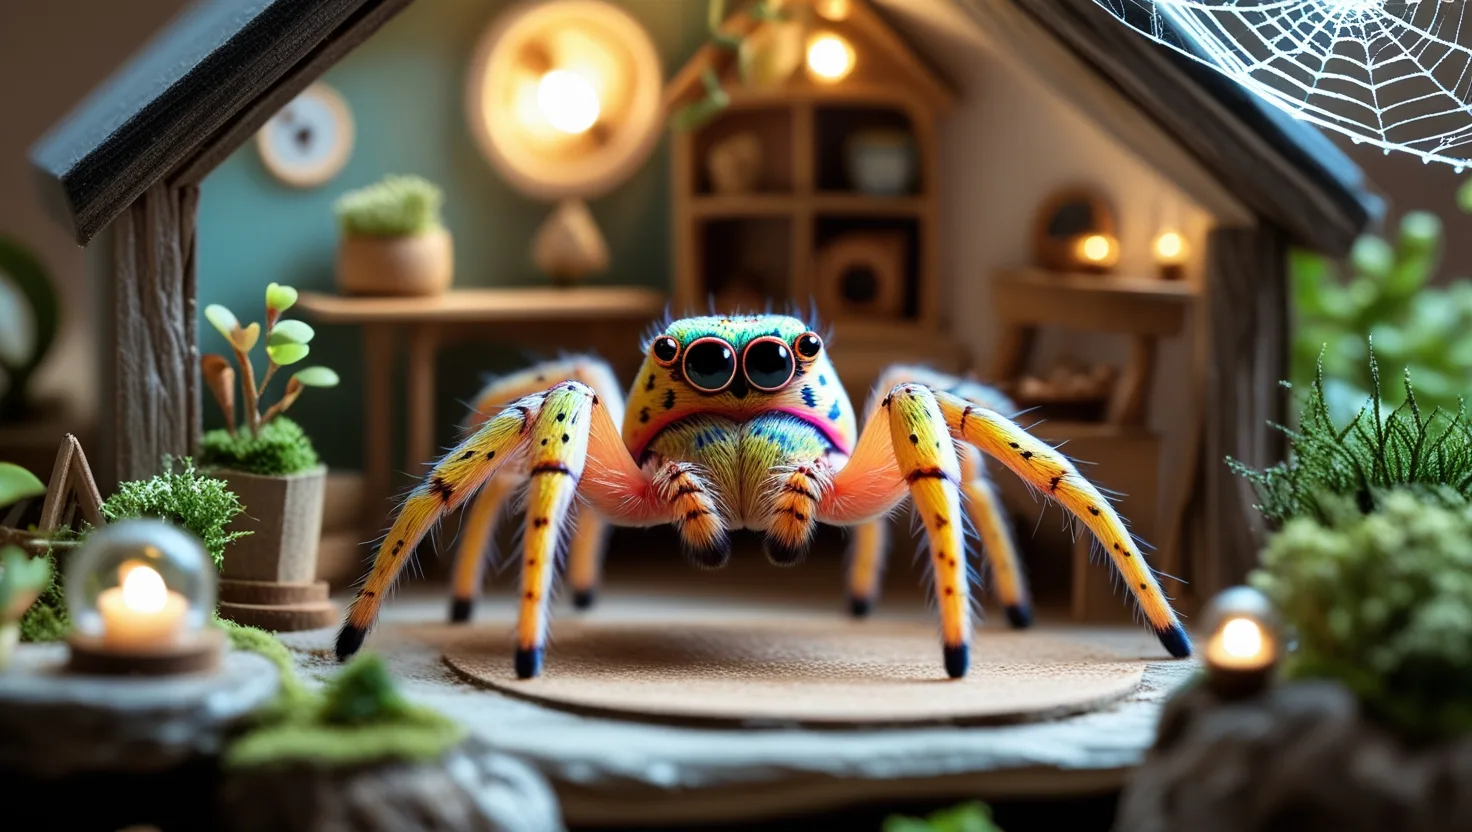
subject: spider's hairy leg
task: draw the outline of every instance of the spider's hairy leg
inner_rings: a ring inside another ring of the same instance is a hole
[[[1024,628],[1030,625],[1032,618],[1030,594],[1007,515],[994,485],[987,474],[984,460],[978,450],[968,444],[961,444],[959,450],[962,479],[961,489],[964,496],[966,509],[982,542],[983,553],[989,563],[996,597],[1003,606],[1009,623],[1015,628]]]
[[[484,566],[489,555],[489,548],[496,521],[507,499],[521,483],[521,478],[513,473],[501,473],[489,481],[475,497],[466,515],[454,562],[450,619],[451,623],[462,623],[469,620],[482,583]]]
[[[857,619],[868,615],[877,599],[888,545],[889,530],[888,519],[882,518],[868,521],[854,527],[848,562],[848,589],[850,614]]]
[[[931,389],[918,384],[901,384],[887,398],[891,438],[895,458],[928,535],[936,601],[940,609],[946,672],[953,678],[964,676],[968,668],[972,623],[961,511],[960,468],[955,445]]]
[[[770,486],[774,491],[771,519],[764,536],[763,547],[770,562],[780,566],[795,565],[803,560],[817,524],[816,511],[822,494],[829,488],[830,480],[825,464],[819,460],[812,463],[796,465],[780,474]]]
[[[723,567],[729,559],[731,548],[723,514],[704,481],[697,466],[691,463],[670,461],[657,464],[652,477],[653,492],[662,506],[666,521],[674,524],[685,546],[688,557],[699,567],[713,569]]]
[[[585,465],[589,442],[589,417],[595,395],[587,386],[572,381],[553,388],[547,395],[542,410],[532,426],[527,463],[526,528],[523,547],[520,606],[514,667],[517,677],[525,680],[541,673],[547,627],[549,600],[556,568],[557,546]]]
[[[574,607],[585,611],[593,605],[600,580],[602,560],[609,528],[608,522],[593,510],[584,510],[579,513],[575,520],[574,536],[568,551],[566,579],[572,590]]]
[[[545,395],[539,394],[523,398],[497,414],[443,457],[420,484],[414,488],[396,514],[390,530],[379,547],[371,572],[352,603],[336,640],[336,655],[344,661],[359,649],[376,619],[384,597],[424,536],[443,516],[466,500],[526,445],[530,430],[544,406]]]
[[[1062,454],[999,413],[942,391],[935,394],[951,434],[1001,461],[1008,468],[1081,520],[1102,544],[1132,592],[1156,634],[1171,655],[1181,659],[1191,654],[1191,643],[1125,524],[1108,500]]]

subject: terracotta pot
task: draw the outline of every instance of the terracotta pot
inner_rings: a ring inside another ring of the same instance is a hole
[[[396,296],[426,296],[440,294],[450,287],[453,276],[453,250],[451,234],[445,229],[441,228],[415,235],[398,237],[377,237],[345,235],[339,241],[336,264],[337,287],[344,294]]]
[[[258,581],[293,584],[310,584],[316,581],[317,554],[321,535],[326,477],[326,466],[289,476],[262,476],[229,470],[216,471],[214,475],[224,479],[245,508],[228,527],[229,531],[245,530],[253,533],[230,544],[224,556],[222,578],[234,581]]]

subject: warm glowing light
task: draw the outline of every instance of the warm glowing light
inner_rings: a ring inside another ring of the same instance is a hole
[[[1221,632],[1221,645],[1223,653],[1229,657],[1241,660],[1257,658],[1264,648],[1264,639],[1261,627],[1255,622],[1247,618],[1237,617],[1228,620],[1223,626]]]
[[[1186,250],[1186,243],[1184,237],[1176,231],[1167,231],[1160,234],[1156,239],[1154,245],[1154,251],[1157,258],[1161,263],[1168,264],[1179,263],[1184,257]]]
[[[600,115],[600,103],[594,86],[582,76],[569,70],[557,69],[548,72],[541,77],[537,89],[537,104],[544,118],[557,130],[573,135],[585,132],[596,123]]]
[[[1090,234],[1080,239],[1077,245],[1077,252],[1080,258],[1090,263],[1101,264],[1107,262],[1113,252],[1113,245],[1109,238],[1102,234]]]
[[[851,12],[851,0],[816,0],[814,7],[819,16],[832,21],[842,21],[848,18]]]
[[[167,588],[160,574],[149,566],[139,564],[127,570],[122,582],[122,596],[124,605],[131,610],[143,613],[153,614],[163,609],[167,600]]]
[[[844,39],[836,34],[824,33],[815,37],[809,42],[806,55],[807,65],[812,74],[822,80],[831,82],[841,80],[853,70],[856,59],[853,47]]]

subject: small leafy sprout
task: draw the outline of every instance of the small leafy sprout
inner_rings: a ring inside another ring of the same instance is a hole
[[[51,561],[42,557],[33,558],[24,553],[18,546],[8,546],[0,549],[0,670],[8,665],[13,651],[13,646],[20,637],[21,621],[51,580]]]
[[[297,364],[308,356],[315,331],[306,323],[295,320],[281,320],[280,315],[297,303],[298,293],[294,288],[272,282],[266,289],[265,351],[268,359],[267,370],[257,385],[249,353],[262,337],[261,324],[253,323],[245,327],[229,309],[215,303],[205,308],[205,317],[231,345],[238,369],[243,401],[245,426],[251,438],[258,438],[263,425],[288,409],[306,386],[327,387],[336,386],[337,376],[330,369],[319,367],[307,368],[293,376],[280,400],[262,414],[260,408],[261,398],[279,368]],[[236,437],[235,394],[236,371],[223,356],[211,354],[201,357],[201,374],[225,415],[227,433],[232,438]],[[302,373],[308,373],[308,381],[301,380]]]
[[[924,819],[900,815],[889,816],[883,823],[883,832],[1002,832],[993,821],[989,807],[979,802],[971,802],[935,812]]]
[[[26,469],[12,463],[0,462],[0,507],[4,507],[21,501],[44,495],[46,491],[46,485]]]

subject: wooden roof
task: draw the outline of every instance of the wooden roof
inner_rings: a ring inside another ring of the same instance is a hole
[[[47,206],[84,245],[150,186],[165,178],[183,183],[198,182],[292,98],[411,1],[407,0],[202,0],[187,9],[32,147],[30,158]]]

